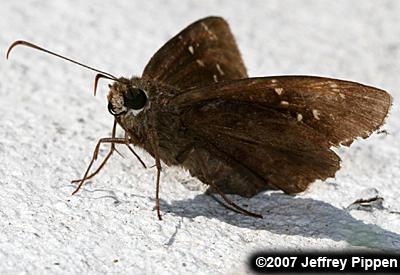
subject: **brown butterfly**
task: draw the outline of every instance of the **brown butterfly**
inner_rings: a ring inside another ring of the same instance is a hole
[[[156,209],[160,220],[159,191],[161,161],[168,165],[178,165],[183,167],[221,196],[231,206],[241,213],[257,217],[263,217],[244,209],[232,202],[225,194],[236,194],[246,197],[251,197],[262,191],[272,187],[280,189],[289,194],[301,193],[315,180],[333,177],[340,166],[340,159],[330,148],[334,146],[349,145],[358,137],[366,138],[382,125],[391,105],[391,96],[385,91],[350,81],[310,76],[281,76],[249,78],[234,38],[226,21],[219,17],[207,17],[192,24],[167,42],[152,58],[145,68],[142,77],[120,78],[59,55],[25,41],[16,41],[9,48],[7,56],[13,47],[20,44],[44,51],[98,72],[95,81],[95,91],[99,78],[113,79],[108,96],[108,109],[115,119],[111,138],[100,139],[96,147],[92,161],[74,193],[78,191],[84,182],[96,174],[104,165],[115,150],[115,144],[124,144],[140,159],[132,149],[131,144],[143,148],[154,157],[157,169],[156,192]],[[111,150],[94,173],[89,174],[93,162],[97,159],[99,148],[102,143],[111,143]],[[117,123],[125,130],[125,138],[119,138],[115,135]]]

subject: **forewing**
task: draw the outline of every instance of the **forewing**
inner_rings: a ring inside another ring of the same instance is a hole
[[[296,119],[299,123],[307,125],[326,138],[330,145],[350,145],[355,138],[360,137],[365,138],[382,125],[391,105],[392,97],[386,92],[376,88],[349,81],[318,77],[304,76],[281,76],[277,77],[252,78],[239,80],[227,81],[210,86],[190,89],[171,100],[170,104],[177,108],[182,108],[189,105],[200,104],[211,101],[222,100],[229,102],[245,102],[266,107]]]
[[[195,86],[202,86],[224,80],[246,78],[247,76],[246,70],[234,38],[226,21],[219,17],[208,17],[195,22],[190,25],[170,40],[153,56],[143,72],[142,78],[153,81],[161,82],[164,84],[171,85],[181,89],[184,89]]]

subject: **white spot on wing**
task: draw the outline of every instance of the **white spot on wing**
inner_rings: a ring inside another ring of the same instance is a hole
[[[218,71],[221,76],[225,75],[224,71],[222,70],[219,64],[216,64],[216,67]]]
[[[194,54],[194,50],[193,46],[190,45],[188,48],[188,51],[193,55]]]
[[[334,92],[340,92],[340,89],[338,89],[338,85],[336,83],[332,82],[329,84],[329,86],[332,90]]]
[[[332,83],[331,82],[330,87],[334,89],[338,87],[338,85],[336,83]]]
[[[300,121],[298,122],[302,121],[303,117],[302,114],[298,113],[297,116],[297,121]]]
[[[285,101],[282,101],[281,100],[280,105],[285,107],[289,106],[289,102]]]
[[[217,35],[216,37],[215,33],[212,32],[204,22],[201,23],[201,24],[204,29],[209,35],[210,40],[217,40]]]
[[[196,59],[197,64],[201,67],[205,67],[205,65],[203,61],[198,59]]]
[[[215,82],[218,82],[217,74],[216,76],[214,73],[213,78]]]
[[[283,90],[283,88],[276,88],[274,89],[276,93],[280,96],[282,94]]]
[[[316,120],[320,120],[320,113],[317,109],[313,109],[312,112],[313,116]]]
[[[201,24],[202,26],[205,30],[206,31],[208,32],[209,30],[207,25],[203,22]]]

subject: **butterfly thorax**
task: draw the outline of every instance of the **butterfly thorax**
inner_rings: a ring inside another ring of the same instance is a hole
[[[182,110],[176,110],[168,104],[170,98],[177,94],[176,88],[152,81],[148,81],[135,77],[131,79],[120,78],[121,82],[115,82],[110,88],[108,99],[111,110],[117,114],[115,116],[119,125],[124,129],[135,144],[143,148],[153,156],[153,150],[149,138],[149,131],[154,131],[158,138],[161,158],[166,164],[176,164],[175,158],[190,141],[185,134],[185,128],[182,124],[180,118]],[[128,102],[136,97],[139,90],[143,92],[146,97],[146,101],[143,106],[136,104],[136,108],[132,108],[133,102]]]

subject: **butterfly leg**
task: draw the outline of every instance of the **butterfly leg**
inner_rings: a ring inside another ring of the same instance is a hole
[[[130,145],[131,144],[136,144],[130,140],[129,136],[127,132],[125,132],[125,144],[128,148],[134,155],[139,161],[146,170],[147,168],[147,166],[146,165],[137,154]],[[116,148],[115,151],[117,151]]]
[[[114,150],[116,150],[115,148],[115,144],[113,143],[112,142],[110,150],[107,155],[104,159],[103,161],[96,170],[96,171],[86,177],[84,177],[81,179],[76,180],[72,180],[71,183],[75,183],[84,181],[89,179],[95,176],[104,166],[108,160],[111,156]],[[95,148],[94,155],[92,159],[88,169],[89,171],[90,167],[94,161],[94,159],[93,159],[96,155],[96,159],[97,158],[99,147],[100,144],[97,144]],[[117,122],[115,118],[114,121],[112,131],[112,138],[115,138],[116,132],[116,128]],[[77,192],[77,190],[75,190],[75,192],[73,194]],[[87,170],[85,174],[87,174]]]
[[[129,149],[137,158],[140,161],[144,168],[147,168],[143,161],[140,158],[132,148],[130,145],[132,143],[127,134],[125,134],[125,138],[115,138],[116,128],[116,119],[114,122],[112,133],[112,138],[103,138],[99,140],[95,148],[92,159],[82,179],[77,180],[73,180],[72,183],[76,183],[79,182],[79,184],[75,191],[71,194],[73,195],[77,193],[85,181],[95,176],[104,166],[114,151],[118,152],[115,147],[115,144],[125,144]],[[111,143],[111,148],[107,155],[99,166],[96,171],[89,175],[88,174],[94,162],[97,158],[100,146],[103,143]]]
[[[85,178],[74,180],[71,181],[71,183],[77,183],[83,181],[81,180],[85,180],[85,181],[90,179],[100,172],[100,171],[104,166],[108,160],[111,156],[114,150],[116,151],[112,143],[112,148],[110,150],[107,155],[102,162],[98,167],[93,173],[89,175]]]
[[[118,153],[122,156],[115,147],[114,144],[116,143],[112,143],[111,148],[107,155],[102,162],[95,171],[91,174],[87,176],[85,180],[88,180],[95,176],[104,166],[108,160],[111,156],[114,151]],[[147,169],[147,167],[145,164],[137,154],[132,148],[130,145],[131,141],[127,141],[130,143],[125,143],[129,149],[136,157],[145,169]],[[82,179],[77,179],[79,180],[72,180],[71,183],[76,183],[82,181]]]
[[[160,186],[161,163],[160,159],[159,144],[158,137],[156,132],[153,128],[149,128],[149,139],[152,147],[155,160],[155,165],[157,169],[156,182],[156,206],[157,216],[159,220],[163,220],[162,219],[160,211],[160,200],[159,196]]]
[[[125,139],[123,138],[101,138],[98,142],[96,146],[94,151],[93,156],[83,177],[80,181],[79,179],[79,184],[75,191],[71,194],[73,195],[77,193],[82,186],[85,181],[99,172],[111,155],[116,149],[114,148],[115,144],[125,144]],[[88,175],[91,168],[94,162],[97,158],[100,146],[100,145],[104,143],[111,143],[112,148],[97,170],[92,174]]]

